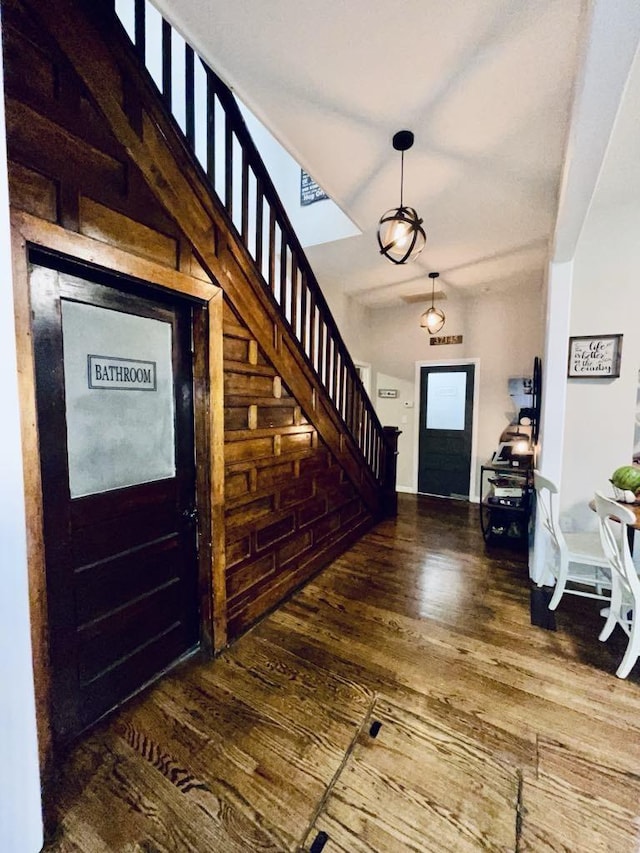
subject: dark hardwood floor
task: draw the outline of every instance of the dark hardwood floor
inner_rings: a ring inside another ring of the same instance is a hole
[[[597,605],[566,597],[557,612],[557,633],[530,627],[528,572],[523,554],[486,551],[478,527],[476,506],[400,495],[398,519],[384,522],[212,663],[191,662],[170,674],[83,740],[61,768],[56,794],[59,827],[48,851],[223,851],[466,851],[630,851],[640,850],[640,665],[625,682],[613,675],[625,647],[622,636],[600,645]]]

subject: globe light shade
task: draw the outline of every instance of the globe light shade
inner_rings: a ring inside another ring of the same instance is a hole
[[[426,328],[430,335],[434,335],[442,329],[445,323],[445,316],[443,311],[432,306],[421,315],[420,325],[422,328]]]
[[[401,205],[400,207],[386,211],[380,219],[377,236],[381,254],[385,255],[389,260],[396,264],[402,264],[414,259],[422,252],[426,243],[426,235],[422,225],[423,220],[419,216],[415,209]]]

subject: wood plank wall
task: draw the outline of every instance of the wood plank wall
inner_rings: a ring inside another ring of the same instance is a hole
[[[258,346],[255,338],[227,299],[224,320],[224,463],[225,473],[224,542],[214,542],[215,570],[224,582],[214,582],[218,600],[214,603],[217,648],[241,633],[352,542],[373,521],[340,464],[287,389],[287,376],[279,376]],[[107,247],[120,258],[128,257],[127,273],[140,276],[147,261],[167,271],[167,287],[171,287],[171,274],[183,273],[208,284],[212,281],[197,259],[191,243],[157,197],[100,112],[69,61],[34,16],[39,0],[3,0],[3,31],[11,212],[21,212]],[[30,577],[34,614],[34,653],[37,682],[46,682],[46,608],[43,578]],[[124,83],[117,95],[135,122],[139,104],[129,103]],[[212,222],[212,244],[225,247],[225,237]],[[28,341],[28,311],[24,311],[18,334]],[[26,301],[27,283],[26,279],[15,283]],[[29,521],[34,530],[41,523],[33,509]],[[76,36],[82,42],[82,21],[78,20]],[[265,316],[263,323],[272,328],[274,319]]]
[[[3,34],[5,61],[5,87],[11,209],[23,210],[67,229],[102,241],[154,262],[208,281],[208,275],[199,265],[179,228],[158,203],[138,171],[99,114],[64,56],[17,2],[3,3]]]
[[[228,604],[228,635],[233,638],[303,582],[370,524],[371,519],[354,487],[288,390],[284,378],[277,374],[242,321],[227,303],[224,314],[225,472],[226,585]]]

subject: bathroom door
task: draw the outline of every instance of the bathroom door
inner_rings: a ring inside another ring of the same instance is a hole
[[[191,309],[189,303],[138,296],[133,282],[93,280],[90,273],[60,264],[52,269],[45,259],[31,265],[30,274],[42,482],[53,729],[57,742],[67,742],[199,645],[195,504],[195,483],[191,348]]]

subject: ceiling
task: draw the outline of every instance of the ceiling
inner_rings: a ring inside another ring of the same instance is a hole
[[[159,8],[362,231],[361,235],[310,248],[307,253],[321,284],[339,285],[346,293],[371,307],[402,303],[400,298],[430,291],[427,272],[440,270],[439,286],[451,295],[475,295],[478,291],[542,287],[554,227],[574,82],[587,18],[587,0],[399,0],[384,3],[367,0],[271,0],[267,3],[253,0],[159,0]],[[413,130],[416,144],[405,156],[405,203],[415,207],[424,220],[428,244],[417,261],[396,267],[378,253],[376,226],[382,212],[399,204],[401,155],[392,149],[392,134],[401,129]]]

